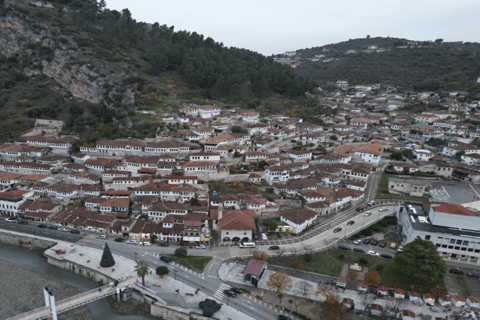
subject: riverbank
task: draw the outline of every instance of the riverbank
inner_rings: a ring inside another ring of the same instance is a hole
[[[48,287],[54,294],[57,301],[58,301],[82,292],[76,288],[69,286],[50,277],[38,274],[11,262],[0,259],[0,282],[2,285],[2,290],[0,290],[0,318],[5,319],[34,309],[45,305],[42,287]],[[58,319],[73,320],[93,320],[92,316],[86,305],[58,315]]]

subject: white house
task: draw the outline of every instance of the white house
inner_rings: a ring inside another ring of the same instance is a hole
[[[35,192],[31,191],[9,190],[5,190],[0,193],[0,212],[2,215],[13,216],[18,216],[19,207],[25,202],[26,202],[28,198],[33,198]]]
[[[279,213],[280,221],[285,223],[292,227],[292,233],[300,233],[309,226],[311,226],[318,216],[317,212],[304,208],[300,209],[294,209],[280,210]]]

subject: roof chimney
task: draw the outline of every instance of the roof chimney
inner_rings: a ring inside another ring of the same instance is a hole
[[[220,204],[218,208],[218,217],[217,221],[220,221],[222,219],[223,215],[223,204]]]

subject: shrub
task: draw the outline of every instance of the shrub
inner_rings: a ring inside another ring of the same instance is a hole
[[[344,260],[345,258],[346,257],[342,254],[341,254],[338,256],[339,260]]]
[[[177,248],[174,253],[176,257],[181,258],[183,258],[187,256],[188,252],[186,248],[180,247],[181,248]]]
[[[367,261],[366,259],[362,257],[362,258],[359,259],[359,264],[363,264],[364,265],[368,263],[368,259]]]
[[[369,229],[365,229],[361,231],[361,234],[365,236],[370,236],[372,235],[372,231]]]

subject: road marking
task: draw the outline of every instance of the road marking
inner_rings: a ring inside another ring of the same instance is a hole
[[[469,185],[476,194],[479,199],[480,197],[480,196],[478,192],[473,188],[471,184],[469,184]],[[448,196],[448,193],[447,194]]]
[[[224,283],[222,283],[216,291],[214,295],[214,297],[220,300],[222,300],[225,295],[223,291],[226,290],[230,289],[230,286]]]
[[[444,191],[447,195],[449,197],[450,197],[449,194],[444,187],[443,185],[442,187]],[[476,193],[475,189],[473,189],[473,188],[469,183],[470,187],[472,187],[472,188]],[[478,193],[477,194],[478,196]]]

